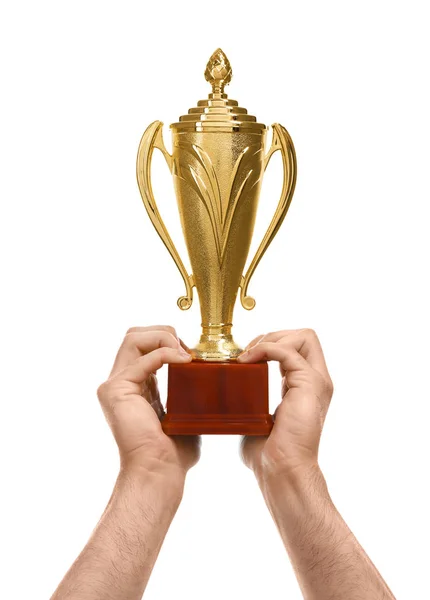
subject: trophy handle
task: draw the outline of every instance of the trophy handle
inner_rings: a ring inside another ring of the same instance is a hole
[[[251,278],[256,268],[280,227],[286,215],[292,199],[296,183],[297,171],[296,154],[292,140],[286,129],[281,124],[273,124],[273,137],[271,146],[264,160],[264,170],[266,169],[271,157],[276,151],[280,150],[282,155],[284,170],[283,186],[280,199],[274,215],[262,241],[245,275],[242,277],[240,286],[241,288],[240,297],[242,306],[249,311],[255,307],[255,299],[247,295],[247,289]]]
[[[193,293],[192,289],[194,285],[193,276],[188,274],[186,269],[159,213],[157,205],[153,194],[151,180],[151,172],[152,156],[154,148],[158,148],[162,152],[171,172],[173,167],[173,158],[167,151],[164,144],[162,136],[162,129],[163,123],[159,121],[155,121],[147,128],[140,141],[137,157],[137,179],[140,192],[143,202],[153,225],[169,252],[182,276],[186,287],[186,295],[179,298],[177,302],[179,307],[183,310],[189,309],[192,304],[193,297]]]

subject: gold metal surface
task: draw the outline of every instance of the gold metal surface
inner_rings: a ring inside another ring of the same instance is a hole
[[[248,284],[257,266],[283,221],[293,196],[296,179],[296,158],[293,143],[286,129],[274,123],[272,143],[268,153],[264,155],[267,128],[224,93],[224,87],[230,82],[232,74],[230,62],[219,48],[210,58],[204,75],[212,86],[212,93],[171,126],[173,146],[172,156],[167,152],[162,137],[162,124],[159,120],[150,125],[141,139],[137,159],[137,179],[143,201],[153,225],[172,256],[184,280],[187,295],[178,298],[178,306],[185,311],[192,305],[194,286],[199,296],[202,320],[202,334],[192,353],[195,360],[219,361],[234,360],[241,351],[231,335],[233,310],[239,288],[242,306],[248,310],[255,306],[255,300],[247,295]],[[193,273],[188,274],[163,222],[153,195],[150,175],[152,157],[154,148],[161,150],[172,173],[182,227]],[[251,243],[263,175],[272,155],[279,150],[283,160],[284,176],[281,196],[275,213],[264,237],[245,274],[243,272]]]

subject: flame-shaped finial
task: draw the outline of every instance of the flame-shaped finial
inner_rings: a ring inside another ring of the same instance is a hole
[[[205,72],[205,78],[212,86],[213,94],[224,94],[224,86],[230,83],[232,76],[232,69],[229,61],[225,53],[219,48],[218,48],[211,56],[207,64]]]

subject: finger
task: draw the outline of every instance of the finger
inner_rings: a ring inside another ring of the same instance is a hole
[[[267,333],[261,336],[259,336],[260,340],[258,341],[277,341],[289,333],[291,333],[298,330],[279,330],[279,331]]]
[[[239,362],[259,362],[265,360],[274,360],[279,362],[282,375],[286,377],[283,386],[283,395],[286,389],[297,388],[306,388],[316,394],[319,398],[323,398],[325,402],[329,402],[332,394],[332,385],[330,377],[326,376],[310,365],[310,363],[299,353],[300,343],[299,338],[292,338],[289,344],[285,343],[269,342],[261,342],[245,353],[237,358]]]
[[[190,352],[190,349],[181,338],[177,338],[179,339],[179,342],[182,347],[183,348],[188,352]]]
[[[131,332],[127,333],[119,349],[111,371],[110,376],[114,375],[143,354],[146,354],[158,348],[167,347],[176,349],[180,347],[179,340],[173,334],[166,330],[150,330],[143,332]]]
[[[161,420],[165,413],[164,408],[162,404],[155,374],[151,374],[142,384],[142,394],[143,398],[145,398],[156,413],[159,419]]]
[[[175,328],[171,326],[167,325],[152,325],[150,326],[142,326],[132,327],[127,330],[127,333],[143,332],[156,330],[159,331],[167,331],[176,337],[177,337],[177,334]]]
[[[268,436],[252,436],[248,435],[241,438],[240,447],[240,455],[244,463],[248,468],[253,469],[255,468],[254,459],[255,457],[260,455],[263,448],[267,440]]]
[[[163,347],[152,351],[138,358],[128,365],[111,379],[128,381],[137,384],[141,384],[152,374],[153,374],[165,364],[173,364],[191,362],[191,355],[179,349],[175,349],[167,347]]]
[[[328,371],[323,352],[318,336],[314,330],[305,328],[306,329],[288,330],[283,330],[266,334],[258,343],[271,342],[275,342],[292,344],[295,349],[307,360],[312,367],[324,375],[328,376]]]
[[[250,342],[249,342],[245,348],[245,352],[246,351],[252,347],[260,341],[264,336],[264,334],[260,334],[260,335],[256,337]]]
[[[252,363],[264,361],[279,361],[283,371],[290,371],[309,370],[310,366],[306,360],[298,351],[298,349],[293,346],[282,345],[274,342],[260,342],[248,351],[239,356],[237,360],[242,363]]]

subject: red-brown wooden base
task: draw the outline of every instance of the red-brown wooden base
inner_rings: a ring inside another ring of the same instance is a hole
[[[162,421],[163,431],[169,435],[218,434],[269,435],[273,424],[273,417],[269,414],[268,393],[268,363],[247,364],[233,363],[212,363],[196,361],[184,364],[173,364],[168,366],[168,382],[167,413]]]

